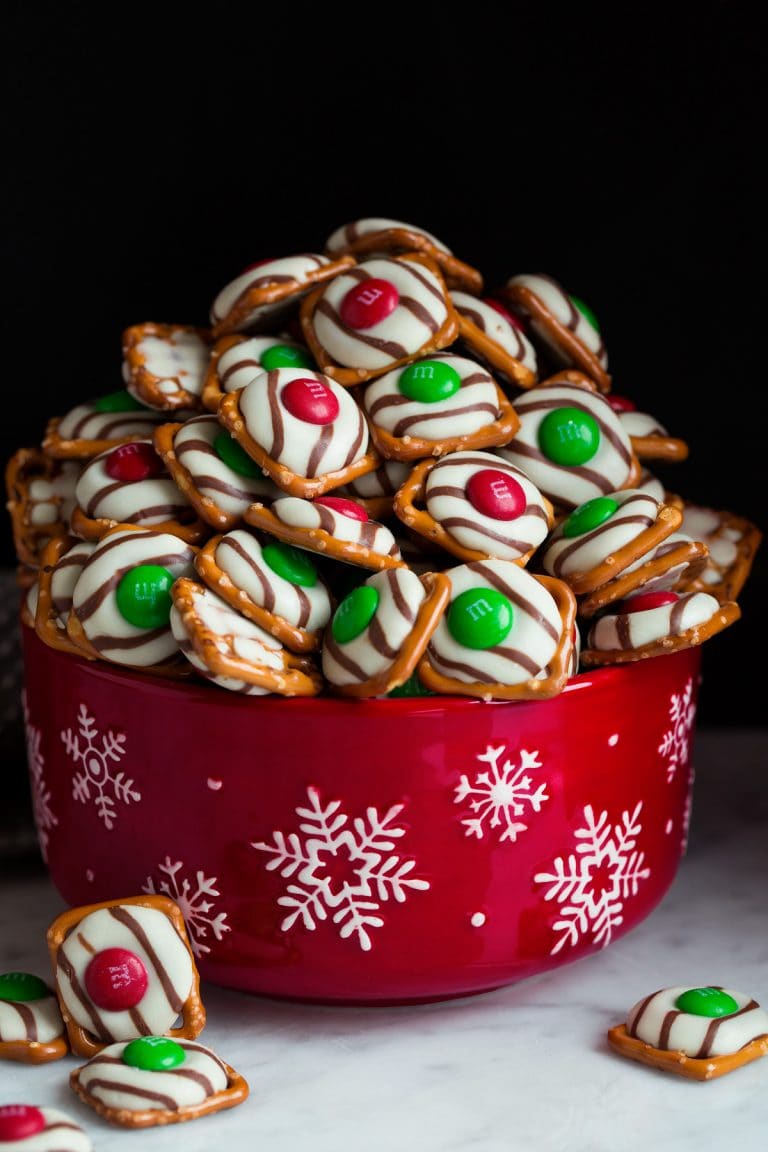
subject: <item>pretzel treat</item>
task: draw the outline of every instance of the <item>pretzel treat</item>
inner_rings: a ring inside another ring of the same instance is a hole
[[[67,630],[74,589],[83,568],[95,549],[96,543],[78,540],[70,535],[51,539],[42,553],[38,584],[38,594],[33,621],[33,625],[39,637],[50,647],[76,655],[82,656],[83,652],[70,638]]]
[[[612,392],[609,398],[611,406],[617,414],[624,430],[629,436],[636,455],[641,461],[652,460],[666,460],[672,462],[679,462],[685,460],[689,453],[688,444],[682,439],[671,437],[665,427],[653,416],[644,412],[637,411],[635,404],[627,398]]]
[[[487,364],[501,381],[523,388],[532,387],[538,380],[538,365],[535,349],[526,336],[520,320],[499,302],[492,299],[482,299],[464,292],[452,291],[450,296],[459,315],[459,332],[460,340],[476,358]]]
[[[156,426],[168,420],[167,414],[141,405],[127,390],[119,390],[74,407],[62,417],[55,417],[48,422],[42,446],[45,455],[55,459],[89,459],[124,442],[151,436]]]
[[[447,604],[450,593],[450,580],[443,574],[433,573],[420,577],[408,569],[401,568],[374,574],[341,601],[323,638],[322,665],[325,678],[332,690],[340,694],[359,698],[385,695],[405,682],[416,668]]]
[[[249,336],[238,333],[231,333],[219,338],[213,346],[202,390],[203,407],[216,414],[222,395],[242,388],[258,373],[279,367],[315,368],[314,362],[307,349],[297,343],[289,336]]]
[[[741,613],[736,601],[720,602],[712,596],[699,592],[652,591],[636,593],[595,619],[588,633],[586,644],[581,653],[582,665],[589,667],[604,664],[624,663],[698,645],[738,620]]]
[[[305,340],[322,371],[343,385],[350,386],[383,374],[418,357],[424,357],[452,343],[458,334],[458,316],[448,294],[438,266],[428,257],[414,252],[391,258],[373,258],[346,270],[329,284],[312,292],[301,304],[301,322]]]
[[[0,1145],[9,1152],[92,1152],[92,1142],[83,1129],[68,1115],[57,1109],[33,1105],[12,1103],[0,1105]]]
[[[170,621],[172,630],[180,649],[197,671],[206,679],[226,689],[248,695],[278,694],[285,696],[307,696],[319,694],[322,682],[311,662],[287,652],[276,638],[234,609],[206,586],[181,577],[174,584],[172,590],[173,604]]]
[[[683,500],[683,530],[706,544],[709,552],[707,564],[703,571],[684,583],[686,590],[705,591],[718,598],[721,602],[737,599],[751,571],[756,553],[762,541],[762,532],[756,525],[746,518],[724,510],[717,510]]]
[[[89,1057],[115,1041],[156,1034],[194,1039],[205,1026],[205,1010],[199,995],[199,978],[181,910],[171,898],[159,895],[146,895],[71,908],[59,915],[48,928],[47,941],[55,976],[57,995],[72,1051],[77,1055]],[[179,1016],[182,1025],[173,1027]]]
[[[75,500],[75,488],[80,471],[80,465],[74,461],[52,459],[37,449],[20,449],[8,459],[5,470],[6,506],[10,516],[15,550],[20,562],[33,568],[39,567],[41,552],[49,538],[65,534]]]
[[[261,545],[255,535],[244,529],[236,529],[226,534],[215,536],[206,544],[195,559],[195,567],[202,580],[234,609],[250,619],[293,651],[308,652],[319,647],[322,630],[330,618],[333,606],[329,591],[307,553],[277,540]]]
[[[178,576],[193,575],[194,549],[173,535],[130,526],[117,526],[104,535],[82,569],[72,592],[72,609],[68,618],[68,632],[73,642],[89,656],[137,669],[164,670],[165,662],[177,658],[178,648],[169,626],[171,584]]]
[[[191,1120],[238,1105],[248,1099],[249,1087],[245,1079],[216,1055],[212,1049],[186,1039],[172,1039],[166,1036],[143,1036],[127,1042],[110,1044],[70,1074],[70,1085],[79,1098],[106,1120],[125,1128],[144,1128]]]
[[[388,527],[370,518],[361,503],[335,495],[323,495],[312,501],[286,495],[277,499],[268,507],[255,503],[246,512],[244,518],[247,523],[289,544],[345,562],[376,570],[404,565],[395,537]]]
[[[640,474],[640,466],[629,439],[606,398],[582,383],[553,378],[553,382],[542,382],[515,400],[515,410],[520,421],[520,429],[508,444],[496,449],[499,455],[523,470],[552,503],[565,509],[575,508],[592,498],[634,485]]]
[[[590,592],[619,576],[630,572],[637,573],[648,553],[678,528],[682,521],[682,513],[677,509],[658,503],[654,498],[634,489],[625,489],[589,500],[577,508],[554,529],[542,549],[538,559],[544,571],[567,582],[578,596]],[[633,579],[627,590],[636,586]]]
[[[593,379],[601,392],[609,392],[611,387],[607,355],[595,316],[582,301],[566,293],[560,284],[550,276],[537,274],[520,274],[508,280],[501,294],[512,309],[527,320],[530,332],[558,364],[579,369]]]
[[[189,543],[198,543],[210,534],[208,526],[197,517],[194,508],[174,479],[166,470],[165,463],[155,450],[152,439],[136,439],[107,450],[90,460],[82,469],[75,488],[75,505],[70,520],[73,533],[86,540],[97,541],[110,529],[119,524],[132,524],[170,533]]]
[[[0,974],[0,1058],[35,1064],[47,1062],[61,1058],[69,1052],[64,1025],[56,995],[46,982],[34,974],[25,972],[7,972]],[[0,1119],[0,1146],[3,1142],[2,1119]]]
[[[482,273],[457,259],[443,242],[425,230],[397,220],[382,218],[364,218],[346,224],[334,231],[326,242],[326,251],[333,255],[348,253],[370,256],[415,251],[424,251],[440,266],[449,287],[462,287],[469,292],[481,292],[483,285]]]
[[[360,504],[372,519],[384,519],[392,516],[394,496],[411,472],[412,462],[395,460],[383,460],[376,469],[359,477],[353,481],[336,489],[334,495],[351,499]]]
[[[686,533],[672,532],[652,549],[633,564],[628,565],[622,572],[587,594],[578,596],[578,612],[580,617],[588,618],[600,612],[610,604],[640,592],[685,591],[687,582],[703,570],[708,560],[708,548],[703,542],[692,540]]]
[[[409,461],[427,456],[438,456],[454,450],[488,447],[507,444],[519,429],[519,421],[511,404],[487,370],[475,361],[449,353],[438,353],[387,373],[367,386],[363,396],[363,406],[367,416],[374,445],[383,457]]]
[[[210,320],[215,338],[234,332],[255,332],[282,315],[301,299],[310,288],[334,278],[355,262],[353,257],[343,255],[332,259],[324,255],[312,253],[303,253],[280,258],[265,260],[252,264],[218,293],[210,309]]]
[[[215,415],[198,415],[181,424],[166,424],[157,429],[154,436],[154,446],[177,486],[186,496],[202,521],[217,531],[229,529],[240,523],[247,508],[255,501],[268,504],[282,493],[222,425]]]
[[[166,411],[201,407],[201,394],[209,357],[210,339],[206,331],[186,325],[174,325],[146,323],[131,326],[124,330],[122,338],[123,356],[122,374],[127,389],[136,399],[150,407]]]
[[[624,1024],[611,1028],[607,1035],[609,1045],[621,1055],[658,1069],[701,1081],[710,1080],[732,1071],[768,1053],[768,1014],[753,998],[738,991],[717,986],[697,987],[676,986],[662,989],[646,997],[632,1007]]]
[[[494,557],[525,565],[545,538],[554,521],[552,505],[520,469],[490,452],[452,452],[438,460],[428,459],[418,463],[395,497],[393,510],[406,526],[462,560],[471,561]]]
[[[279,368],[259,374],[242,390],[223,396],[217,417],[248,454],[280,488],[292,495],[312,498],[374,469],[379,463],[378,455],[369,448],[369,433],[363,413],[351,394],[326,375],[303,369]]]
[[[451,583],[451,599],[418,667],[419,678],[429,688],[438,693],[470,695],[486,699],[546,698],[560,693],[570,673],[576,610],[575,596],[565,583],[549,576],[535,576],[509,560],[491,559],[450,568],[446,573]]]

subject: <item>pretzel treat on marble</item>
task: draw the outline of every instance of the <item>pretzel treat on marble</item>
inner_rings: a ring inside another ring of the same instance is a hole
[[[701,592],[680,593],[669,590],[636,593],[621,601],[594,619],[581,652],[581,662],[586,667],[630,662],[701,644],[739,619],[742,612],[735,601],[719,602],[714,596]]]
[[[356,262],[353,256],[342,255],[332,258],[323,254],[302,253],[285,257],[260,261],[249,266],[217,294],[210,308],[210,321],[215,338],[234,332],[257,332],[292,309],[312,287],[327,283]]]
[[[475,361],[450,353],[438,353],[392,370],[366,386],[362,401],[376,449],[385,458],[409,461],[463,449],[479,449],[507,444],[519,430],[519,420],[513,407],[489,372]]]
[[[84,1130],[67,1114],[57,1109],[27,1104],[10,1103],[0,1105],[0,1146],[11,1152],[92,1152],[92,1142]]]
[[[211,538],[195,558],[195,567],[203,582],[236,610],[258,625],[291,650],[299,653],[310,652],[319,647],[323,629],[331,617],[333,606],[331,594],[308,553],[275,539],[263,544],[254,534],[244,529],[237,529]]]
[[[41,553],[48,539],[67,533],[70,516],[75,503],[75,489],[81,466],[75,461],[52,459],[36,448],[18,449],[9,459],[5,469],[6,507],[10,516],[15,551],[19,562],[32,568],[39,567]]]
[[[524,471],[556,508],[573,509],[591,499],[623,488],[634,487],[641,469],[628,437],[606,398],[581,380],[555,377],[529,390],[515,400],[515,410],[520,422],[519,430],[508,444],[497,448],[495,453]]]
[[[381,461],[369,444],[369,432],[363,413],[350,392],[325,375],[300,368],[278,368],[259,374],[241,390],[225,395],[221,400],[218,418],[247,453],[280,488],[292,495],[313,498],[375,469]]]
[[[361,503],[336,495],[322,495],[312,501],[292,496],[280,496],[268,507],[258,503],[253,503],[244,516],[245,522],[288,544],[338,560],[376,570],[404,566],[397,542],[388,527],[371,519]]]
[[[263,371],[281,367],[316,368],[314,362],[307,349],[297,343],[289,335],[279,336],[266,335],[250,336],[240,333],[229,333],[215,341],[211,354],[202,389],[202,403],[208,411],[216,413],[222,396],[227,393],[241,389],[256,375]]]
[[[209,526],[196,516],[195,509],[183,491],[166,469],[164,461],[155,450],[152,439],[136,439],[106,450],[87,462],[80,473],[75,490],[75,504],[70,518],[71,532],[85,540],[98,541],[110,529],[119,524],[132,524],[175,535],[186,542],[196,544],[210,535]]]
[[[242,1104],[249,1096],[249,1086],[244,1077],[227,1064],[210,1048],[187,1039],[173,1039],[166,1036],[142,1036],[130,1041],[110,1044],[83,1065],[70,1073],[70,1085],[80,1099],[107,1121],[126,1128],[137,1129],[188,1121]]]
[[[480,293],[483,287],[483,276],[478,270],[457,259],[444,243],[425,230],[400,221],[386,218],[362,218],[339,227],[329,237],[326,243],[326,251],[332,255],[351,253],[358,257],[422,251],[431,257],[440,267],[449,288],[462,288],[468,292]]]
[[[412,462],[393,460],[382,460],[376,469],[359,477],[347,484],[335,489],[335,495],[350,499],[361,505],[372,519],[384,519],[392,517],[395,494],[412,471]]]
[[[458,336],[458,317],[437,264],[421,253],[411,252],[401,256],[372,258],[346,270],[329,284],[315,290],[302,301],[300,314],[304,338],[321,371],[346,387],[381,375],[418,357],[423,358],[451,344]]]
[[[547,698],[560,693],[570,675],[576,611],[576,597],[564,582],[548,576],[534,575],[509,560],[491,559],[447,569],[451,585],[451,599],[418,666],[419,679],[436,693],[467,695],[487,699],[524,699]]]
[[[560,284],[550,276],[537,274],[520,274],[509,279],[500,293],[509,307],[527,322],[527,329],[545,351],[560,365],[581,370],[594,381],[601,392],[610,392],[612,382],[608,370],[608,358],[596,319],[591,310],[580,299],[566,293]]]
[[[607,1034],[608,1044],[620,1055],[658,1069],[701,1081],[711,1080],[768,1054],[768,1014],[753,998],[738,991],[717,986],[699,987],[676,986],[661,989],[636,1003],[630,1011],[625,1022],[610,1029]]]
[[[185,409],[198,409],[202,406],[201,395],[210,353],[210,337],[208,331],[187,325],[145,323],[130,326],[124,330],[122,337],[123,359],[122,375],[127,389],[137,400],[153,408],[165,411]]]
[[[69,638],[89,659],[99,658],[137,670],[145,670],[164,675],[187,672],[189,666],[181,659],[169,625],[171,604],[170,589],[176,577],[194,575],[193,560],[196,549],[170,534],[127,525],[118,525],[103,536],[80,572],[72,593],[72,606],[67,623]]]
[[[638,411],[634,402],[625,397],[612,392],[609,397],[609,401],[629,437],[636,455],[641,462],[649,460],[664,460],[672,462],[681,462],[688,458],[689,452],[688,444],[684,440],[670,436],[666,428],[653,416],[649,413]]]
[[[70,534],[50,540],[43,551],[37,587],[38,592],[34,615],[31,622],[37,634],[49,647],[83,657],[83,652],[70,638],[67,630],[74,588],[83,568],[97,546],[94,542],[79,540]]]
[[[429,573],[421,577],[405,567],[376,573],[350,592],[340,603],[323,637],[322,662],[323,673],[332,691],[342,695],[360,698],[382,696],[400,686],[412,675],[446,607],[450,593],[450,581],[443,573]]]
[[[718,510],[683,500],[683,530],[706,544],[709,552],[707,564],[702,572],[693,574],[682,583],[685,590],[705,591],[722,601],[735,600],[740,593],[751,571],[756,553],[762,541],[762,531],[748,519],[725,510]]]
[[[180,906],[164,895],[150,894],[70,908],[56,917],[47,930],[47,942],[55,977],[57,995],[72,1052],[88,1058],[116,1040],[126,1041],[140,1036],[165,1034],[177,1038],[194,1039],[204,1028],[206,1016],[199,990],[199,977]],[[173,1027],[180,1016],[181,1026]]]
[[[394,512],[407,527],[464,562],[496,557],[525,566],[545,539],[554,519],[552,505],[521,470],[492,453],[466,451],[449,453],[438,460],[425,458],[416,465],[394,498]]]
[[[0,1060],[4,1059],[34,1064],[45,1063],[68,1055],[69,1049],[64,1024],[55,992],[47,983],[35,974],[26,972],[0,972]],[[3,1141],[0,1119],[0,1146]]]
[[[179,578],[172,587],[173,604],[170,620],[172,630],[180,649],[201,676],[223,688],[246,695],[278,694],[285,696],[316,696],[322,688],[322,680],[312,662],[287,651],[279,640],[232,607],[208,587],[186,578]]]
[[[283,493],[264,473],[260,467],[212,414],[195,416],[183,423],[171,423],[160,426],[154,434],[153,444],[179,490],[185,495],[201,520],[216,531],[224,531],[240,523],[247,508],[256,501],[267,505]]]
[[[499,302],[490,298],[484,299],[459,291],[451,291],[451,298],[459,316],[459,339],[467,348],[470,354],[487,365],[500,381],[525,389],[533,386],[538,380],[538,364],[535,349],[525,334],[521,321]]]
[[[122,443],[152,436],[154,428],[168,420],[167,413],[141,405],[128,391],[123,389],[76,406],[62,417],[55,417],[48,422],[42,446],[45,455],[55,459],[87,460]]]

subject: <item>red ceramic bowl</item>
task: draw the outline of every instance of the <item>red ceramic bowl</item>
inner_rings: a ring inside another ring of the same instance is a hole
[[[54,652],[24,627],[29,767],[40,841],[54,885],[70,906],[158,891],[176,898],[184,913],[203,980],[266,995],[324,1002],[391,1003],[434,1000],[485,991],[594,953],[629,931],[650,913],[671,885],[685,845],[692,783],[691,748],[700,666],[700,648],[575,676],[560,696],[546,701],[508,703],[433,697],[360,701],[242,697],[214,687],[179,684]]]

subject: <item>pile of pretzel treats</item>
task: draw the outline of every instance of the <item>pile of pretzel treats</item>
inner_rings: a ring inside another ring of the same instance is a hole
[[[122,334],[122,386],[50,419],[40,446],[20,448],[6,466],[6,491],[24,596],[22,618],[48,646],[155,676],[188,678],[249,695],[331,695],[361,698],[432,694],[507,700],[554,697],[579,670],[651,657],[702,643],[739,619],[738,598],[762,538],[756,526],[730,509],[708,508],[668,489],[652,469],[686,459],[689,446],[614,387],[598,322],[589,307],[549,275],[520,273],[493,287],[431,233],[396,220],[365,218],[336,229],[319,251],[260,261],[211,294],[207,328],[185,323],[137,322]]]

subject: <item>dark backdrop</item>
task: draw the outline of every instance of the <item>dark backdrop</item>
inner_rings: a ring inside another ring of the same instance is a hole
[[[4,66],[6,222],[3,457],[40,439],[47,417],[120,385],[120,334],[127,325],[146,320],[205,324],[212,296],[247,264],[263,257],[319,248],[335,226],[361,215],[389,215],[425,226],[483,271],[490,286],[519,271],[548,271],[595,309],[607,343],[616,391],[627,394],[690,444],[689,461],[657,472],[673,490],[701,503],[739,513],[766,528],[761,254],[764,193],[757,166],[764,149],[764,25],[756,5],[717,3],[676,6],[575,6],[566,19],[550,6],[469,4],[454,20],[443,5],[344,6],[330,11],[217,4],[197,18],[190,7],[69,4],[47,10],[13,4]],[[763,723],[765,553],[763,549],[741,600],[743,619],[706,645],[700,719],[717,723]],[[4,562],[13,563],[9,530],[2,541]]]

